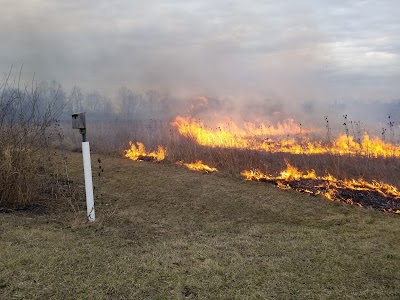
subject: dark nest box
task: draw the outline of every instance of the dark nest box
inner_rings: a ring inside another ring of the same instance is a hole
[[[78,113],[72,114],[72,128],[75,129],[79,129],[82,136],[83,142],[87,141],[86,140],[86,125],[85,112],[80,112],[82,113]]]
[[[86,127],[85,112],[81,112],[83,113],[78,113],[72,114],[72,128],[75,129],[85,129]]]

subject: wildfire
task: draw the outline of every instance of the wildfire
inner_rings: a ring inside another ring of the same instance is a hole
[[[356,155],[368,157],[395,157],[400,158],[400,146],[385,142],[377,137],[371,137],[366,134],[362,137],[354,138],[347,133],[338,137],[329,143],[324,143],[320,141],[313,141],[302,135],[313,130],[303,128],[290,119],[275,125],[256,124],[248,122],[241,128],[231,121],[215,128],[208,127],[198,120],[179,116],[170,124],[176,127],[181,135],[191,139],[200,145],[210,147],[245,149],[274,153],[281,152],[285,153],[310,155],[315,154]],[[302,171],[286,162],[287,168],[275,176],[269,175],[257,170],[245,170],[240,174],[248,180],[271,182],[282,189],[291,189],[312,195],[321,195],[332,201],[338,201],[363,207],[368,207],[400,214],[400,193],[397,187],[381,182],[375,181],[369,182],[362,179],[339,179],[330,175],[318,176],[314,170]],[[143,160],[160,161],[166,158],[166,149],[160,145],[156,151],[147,152],[142,142],[135,143],[129,142],[130,148],[125,151],[125,156],[133,160]],[[209,166],[200,160],[190,163],[186,163],[182,161],[176,162],[191,170],[205,172],[205,173],[218,172],[217,168]],[[207,99],[202,97],[199,100],[200,105],[207,105]],[[202,107],[191,107],[200,111]]]
[[[157,151],[149,152],[147,152],[143,143],[139,142],[137,142],[135,146],[135,144],[131,142],[129,142],[130,148],[127,150],[125,150],[125,157],[136,161],[139,160],[152,160],[161,161],[165,159],[166,155],[166,149],[163,147],[159,145]]]
[[[202,171],[207,173],[214,172],[218,172],[218,170],[216,168],[203,164],[202,160],[199,160],[193,163],[185,163],[182,161],[177,162],[177,164],[180,164],[186,166],[188,169],[196,171]]]
[[[216,129],[208,128],[200,121],[195,120],[178,116],[172,123],[178,130],[181,135],[191,138],[197,143],[204,146],[227,148],[248,149],[275,153],[280,152],[295,154],[323,154],[348,155],[360,155],[370,157],[400,157],[400,146],[396,146],[385,142],[377,137],[372,138],[366,133],[360,141],[349,135],[342,135],[329,144],[324,144],[320,141],[308,141],[303,139],[300,143],[293,138],[287,138],[288,135],[298,135],[301,133],[311,132],[311,129],[303,129],[291,119],[283,123],[279,123],[275,126],[267,126],[263,124],[256,126],[252,123],[245,123],[244,130],[242,130],[233,122],[225,126],[220,126]],[[271,137],[286,137],[280,139],[272,140]]]
[[[400,214],[400,191],[395,187],[391,185],[376,181],[368,182],[362,179],[340,180],[330,175],[320,177],[316,176],[314,169],[305,173],[292,166],[287,161],[287,168],[277,176],[266,175],[259,170],[244,170],[241,174],[246,180],[250,180],[270,182],[276,184],[279,188],[286,189],[293,189],[297,191],[314,195],[321,195],[330,200],[335,201],[339,201],[364,207],[370,207]]]

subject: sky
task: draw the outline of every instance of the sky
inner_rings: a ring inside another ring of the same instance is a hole
[[[96,90],[109,95],[115,94],[122,85],[139,92],[152,89],[178,96],[203,95],[236,99],[240,101],[256,98],[273,99],[290,103],[297,101],[392,101],[400,98],[400,1],[388,0],[377,1],[345,0],[326,1],[320,0],[285,1],[171,0],[69,0],[0,0],[1,7],[0,30],[0,69],[3,75],[12,67],[18,70],[23,64],[23,77],[59,81],[66,89],[76,85],[86,90]]]

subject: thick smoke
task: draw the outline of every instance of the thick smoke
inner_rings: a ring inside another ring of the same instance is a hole
[[[37,78],[61,82],[67,94],[76,86],[81,87],[80,94],[70,95],[74,103],[70,105],[70,111],[86,109],[96,118],[145,119],[153,118],[166,119],[189,113],[192,105],[202,96],[207,97],[208,104],[191,111],[192,116],[205,119],[230,118],[237,121],[269,120],[273,122],[293,117],[297,122],[307,124],[323,124],[326,115],[339,127],[343,116],[380,127],[385,126],[389,115],[396,123],[399,118],[398,100],[400,93],[398,82],[400,76],[397,2],[387,1],[378,6],[366,1],[337,1],[330,3],[315,0],[279,2],[255,1],[250,4],[242,1],[154,1],[151,5],[144,1],[23,1],[18,2],[7,0],[2,3],[2,17],[0,21],[0,38],[4,42],[0,50],[0,66],[4,73],[13,65],[23,65],[25,79],[29,82],[35,72]]]

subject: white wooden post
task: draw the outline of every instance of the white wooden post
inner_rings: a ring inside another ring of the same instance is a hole
[[[88,221],[94,221],[95,219],[94,201],[92,175],[90,153],[90,148],[89,143],[86,139],[86,124],[85,111],[80,113],[76,113],[72,115],[72,129],[79,129],[82,136],[82,145],[83,163],[84,169],[85,187],[86,197],[87,211],[87,215]]]
[[[91,166],[90,149],[89,142],[82,142],[82,146],[83,162],[84,167],[85,187],[86,195],[87,213],[87,217],[89,221],[94,221],[95,219],[94,201],[93,190],[92,173]]]

